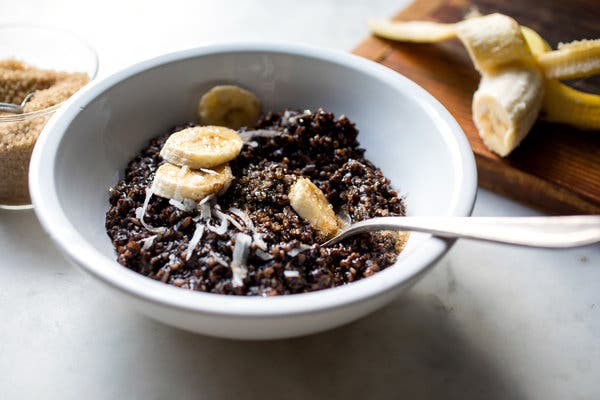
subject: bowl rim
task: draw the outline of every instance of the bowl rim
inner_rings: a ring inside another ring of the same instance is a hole
[[[74,32],[64,28],[48,25],[25,22],[9,22],[5,23],[0,23],[0,31],[7,29],[24,29],[44,31],[57,33],[78,41],[87,52],[92,56],[93,69],[88,73],[89,79],[88,85],[95,80],[98,74],[99,66],[99,57],[97,52],[93,46],[87,41]],[[0,115],[0,123],[14,122],[18,122],[40,117],[45,116],[54,112],[62,106],[66,100],[42,109],[24,113],[11,115],[12,114]]]
[[[402,262],[368,277],[346,285],[307,293],[269,297],[223,295],[185,290],[153,280],[126,268],[97,250],[80,235],[65,214],[58,199],[54,170],[57,151],[68,127],[80,110],[99,95],[120,82],[144,71],[166,64],[209,55],[250,52],[280,54],[315,59],[349,68],[378,79],[403,91],[409,91],[441,128],[439,130],[447,144],[457,171],[454,184],[455,190],[448,215],[467,216],[472,213],[477,189],[477,175],[473,153],[467,139],[458,123],[439,101],[415,83],[397,72],[374,62],[346,52],[299,44],[264,42],[240,42],[208,45],[166,54],[140,62],[89,84],[69,99],[50,119],[39,138],[33,153],[29,173],[30,191],[35,212],[42,226],[62,252],[85,271],[113,288],[130,297],[164,307],[210,315],[222,315],[240,317],[282,317],[320,312],[349,306],[386,293],[408,283],[427,270],[450,249],[455,241],[431,237],[420,243]]]

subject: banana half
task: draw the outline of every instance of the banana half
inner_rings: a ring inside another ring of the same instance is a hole
[[[236,130],[242,127],[252,127],[256,125],[261,113],[261,105],[259,99],[252,93],[235,85],[220,85],[214,87],[201,97],[198,107],[198,117],[201,122],[208,125],[217,125],[224,126]]]
[[[473,120],[486,147],[503,157],[507,155],[516,148],[529,131],[537,119],[542,103],[544,90],[542,77],[536,69],[515,65],[501,69],[497,72],[483,75],[478,88],[473,97],[472,108]]]
[[[243,145],[242,139],[234,130],[219,126],[203,126],[197,127],[187,128],[172,134],[165,143],[160,153],[164,160],[176,165],[185,166],[193,169],[206,168],[211,168],[225,163],[237,157]]]
[[[311,226],[322,233],[327,238],[335,236],[339,230],[338,220],[331,205],[321,190],[307,178],[299,178],[290,188],[288,195],[289,200],[292,207],[298,214],[302,218]]]
[[[151,189],[153,193],[159,196],[180,201],[189,200],[198,201],[209,195],[226,191],[233,179],[231,168],[227,165],[222,165],[215,168],[211,171],[205,170],[201,171],[191,170],[187,167],[181,167],[169,163],[165,163],[158,168],[155,174]]]

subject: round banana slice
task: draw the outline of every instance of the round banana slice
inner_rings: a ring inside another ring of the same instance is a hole
[[[155,174],[151,189],[153,193],[159,196],[180,201],[189,200],[198,201],[209,195],[223,192],[226,190],[233,179],[231,168],[227,165],[222,165],[217,167],[212,170],[199,171],[191,170],[187,167],[180,167],[169,163],[165,163],[158,168]]]
[[[161,150],[160,155],[167,161],[173,164],[184,166],[194,169],[205,168],[209,168],[223,164],[235,158],[239,153],[243,145],[243,140],[235,131],[221,126],[204,126],[187,128],[172,134],[167,140]]]
[[[237,86],[231,85],[222,85],[214,87],[201,97],[198,108],[198,117],[202,123],[210,125],[220,125],[236,130],[242,127],[253,127],[259,119],[261,111],[261,105],[259,100],[255,95],[248,91]]]

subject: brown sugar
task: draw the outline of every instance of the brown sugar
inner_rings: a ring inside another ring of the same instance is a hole
[[[84,73],[74,73],[40,69],[15,60],[0,60],[0,101],[9,103],[20,104],[27,94],[35,91],[34,97],[24,106],[24,113],[20,115],[0,112],[0,204],[9,205],[29,204],[30,200],[28,189],[28,166],[35,143],[44,126],[54,111],[53,107],[66,100],[89,81],[88,75]]]

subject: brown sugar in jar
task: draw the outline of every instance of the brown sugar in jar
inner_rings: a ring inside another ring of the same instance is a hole
[[[23,114],[16,114],[0,112],[0,205],[11,206],[25,205],[30,203],[28,187],[28,169],[32,151],[38,137],[49,118],[62,102],[66,100],[89,81],[88,74],[76,72],[64,72],[40,69],[16,60],[0,60],[0,102],[18,104],[31,92],[36,92],[29,102],[25,105]]]

